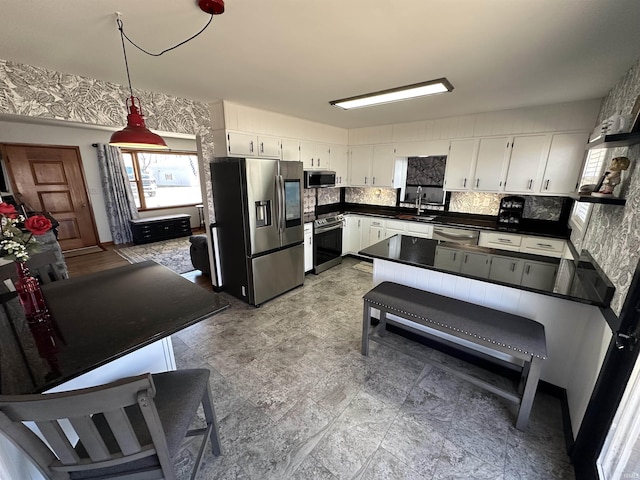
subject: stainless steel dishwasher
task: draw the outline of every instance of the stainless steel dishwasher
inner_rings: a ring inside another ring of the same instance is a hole
[[[470,229],[435,226],[433,232],[432,239],[467,245],[478,245],[479,231]]]

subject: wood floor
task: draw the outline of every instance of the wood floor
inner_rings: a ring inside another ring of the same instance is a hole
[[[69,258],[65,258],[70,277],[73,278],[96,272],[113,268],[129,264],[129,262],[119,255],[116,251],[116,246],[110,245],[103,245],[105,251],[76,256]],[[194,270],[183,274],[181,276],[206,289],[212,290],[211,280],[208,276],[204,275],[198,270]]]

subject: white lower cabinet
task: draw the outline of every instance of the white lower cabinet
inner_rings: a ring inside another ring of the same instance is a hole
[[[562,239],[558,239],[542,237],[524,236],[523,235],[520,250],[519,252],[556,257],[561,258],[566,248],[566,241]]]
[[[310,272],[313,268],[313,223],[304,223],[304,268],[305,272]]]
[[[444,247],[437,245],[434,260],[434,267],[449,271],[460,272],[463,256],[462,252],[457,249]]]
[[[554,264],[530,261],[525,261],[523,271],[521,285],[531,288],[549,291],[554,287],[557,270],[557,266]]]
[[[417,222],[407,222],[407,234],[412,236],[430,239],[433,237],[433,232],[434,228],[432,224],[421,223]]]
[[[491,264],[489,255],[485,254],[469,252],[465,252],[462,256],[460,271],[462,273],[483,278],[487,278],[489,275]]]
[[[479,246],[490,248],[495,248],[513,251],[519,251],[522,239],[521,235],[495,232],[480,232],[478,243]]]
[[[523,261],[505,257],[493,256],[490,263],[491,263],[489,275],[489,278],[493,280],[513,284],[520,284],[523,271]]]

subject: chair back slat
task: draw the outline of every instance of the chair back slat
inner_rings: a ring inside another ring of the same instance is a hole
[[[107,447],[100,433],[89,416],[83,416],[79,417],[68,418],[70,422],[92,461],[95,462],[107,460],[111,456]]]
[[[129,419],[123,408],[114,411],[104,412],[104,416],[121,450],[124,455],[131,455],[141,451],[141,446]]]
[[[74,465],[78,463],[80,459],[60,425],[55,419],[51,421],[41,421],[35,422],[42,435],[61,462],[66,465]]]

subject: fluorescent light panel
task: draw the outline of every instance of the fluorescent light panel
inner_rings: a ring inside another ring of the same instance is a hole
[[[451,84],[446,78],[442,78],[434,80],[381,91],[328,102],[332,105],[345,109],[351,109],[405,100],[430,95],[452,91],[454,87]]]

